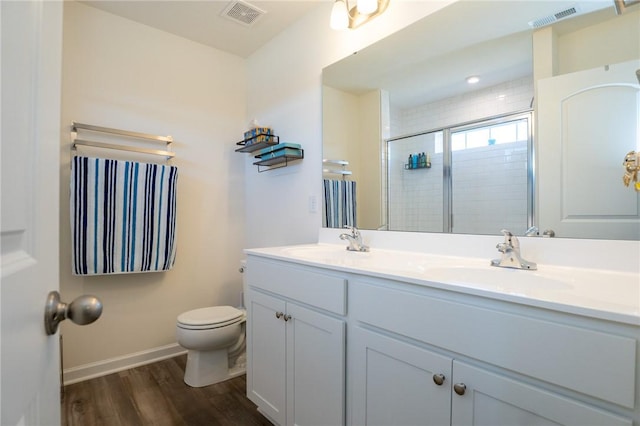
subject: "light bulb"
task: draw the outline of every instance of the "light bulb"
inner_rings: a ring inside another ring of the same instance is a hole
[[[348,28],[349,23],[349,19],[347,6],[345,0],[336,0],[333,6],[330,19],[330,27],[335,30],[343,30]]]
[[[357,9],[359,13],[364,15],[368,15],[376,11],[378,7],[378,3],[377,0],[357,0]]]

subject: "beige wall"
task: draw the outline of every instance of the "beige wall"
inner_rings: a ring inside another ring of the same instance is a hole
[[[358,185],[358,226],[364,229],[378,229],[382,224],[381,209],[381,180],[380,173],[382,136],[381,131],[382,122],[381,117],[381,90],[374,90],[359,96],[359,126],[358,136],[360,172],[357,176]],[[375,126],[371,126],[371,123],[379,123]],[[363,176],[368,177],[363,180]]]
[[[325,143],[323,145],[323,158],[334,160],[345,160],[350,162],[348,169],[354,172],[354,176],[359,176],[355,172],[359,165],[351,141],[358,137],[358,98],[356,95],[327,86],[323,86],[323,111],[322,113],[324,118],[322,132]],[[327,175],[326,178],[337,179],[340,176],[332,175]],[[329,168],[340,168],[335,165]]]
[[[357,215],[357,226],[364,229],[376,229],[382,225],[380,198],[381,200],[380,170],[381,137],[380,126],[372,126],[371,123],[380,123],[381,100],[379,89],[359,95],[349,93],[327,86],[323,86],[323,157],[332,160],[345,160],[350,162],[347,168],[353,174],[346,179],[356,181]],[[339,175],[327,174],[323,177],[330,179],[342,179]],[[340,169],[340,166],[333,165],[326,168]],[[367,179],[362,178],[366,175]]]
[[[62,327],[64,346],[64,368],[68,369],[175,343],[175,321],[178,314],[189,309],[220,304],[239,305],[241,290],[241,276],[238,271],[244,240],[244,175],[242,155],[234,152],[235,142],[241,139],[246,123],[246,86],[245,65],[242,59],[74,2],[65,2],[64,13],[61,160],[60,285],[63,299],[69,301],[81,294],[94,294],[102,300],[105,308],[101,319],[92,325],[80,327],[65,320]],[[178,196],[178,248],[175,268],[169,272],[90,277],[72,277],[70,261],[69,188],[70,136],[68,130],[72,121],[174,136],[176,157],[173,164],[179,167]]]
[[[606,64],[611,64],[625,62],[640,57],[640,10],[630,11],[617,17],[611,10],[606,10],[611,14],[611,18],[599,24],[577,31],[558,36],[558,74],[564,74],[594,68]]]
[[[608,64],[620,63],[640,57],[640,10],[631,11],[619,16],[615,15],[609,8],[604,11],[597,12],[605,21],[579,30],[556,32],[553,27],[545,27],[534,32],[533,38],[534,54],[534,80],[585,70]]]

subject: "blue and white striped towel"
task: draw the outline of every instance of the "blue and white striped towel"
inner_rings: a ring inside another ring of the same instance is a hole
[[[323,209],[323,227],[336,228],[342,228],[346,226],[357,226],[356,219],[356,181],[335,180],[325,179],[323,181],[324,198]]]
[[[70,195],[72,243],[72,271],[74,275],[89,275],[165,271],[171,269],[175,262],[176,248],[176,200],[177,168],[172,166],[76,156],[72,161]]]

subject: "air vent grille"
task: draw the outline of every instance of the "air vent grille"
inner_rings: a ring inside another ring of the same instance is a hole
[[[559,20],[577,13],[575,7],[571,7],[571,8],[564,10],[555,14],[555,18]]]
[[[577,14],[580,12],[577,5],[557,12],[551,15],[539,18],[528,23],[530,27],[535,28],[539,28],[543,26],[551,24],[562,19],[564,19]]]
[[[238,0],[233,1],[222,11],[221,16],[246,26],[251,26],[257,22],[261,16],[263,16],[266,12],[248,3]]]

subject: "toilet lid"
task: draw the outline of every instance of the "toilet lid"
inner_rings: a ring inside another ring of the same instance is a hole
[[[240,310],[230,306],[215,306],[188,311],[183,313],[178,316],[177,321],[182,324],[192,326],[214,325],[216,324],[227,323],[242,317],[244,313]]]

